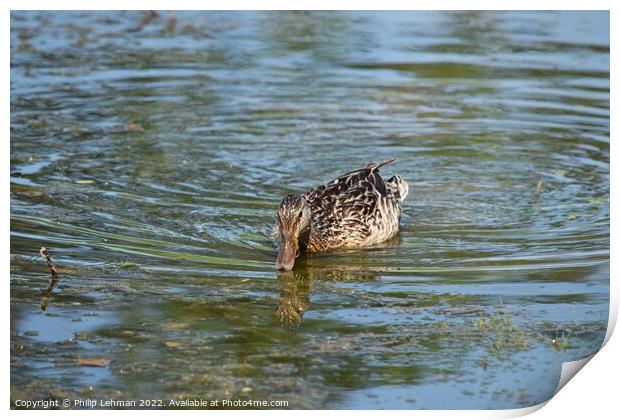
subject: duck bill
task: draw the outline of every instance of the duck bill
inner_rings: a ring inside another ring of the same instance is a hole
[[[277,270],[292,270],[294,264],[298,249],[298,243],[296,239],[290,238],[282,238],[275,266]]]

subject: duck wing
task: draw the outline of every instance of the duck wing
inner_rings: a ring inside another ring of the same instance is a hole
[[[352,171],[345,174],[332,181],[317,187],[305,194],[305,199],[312,205],[321,205],[322,201],[331,203],[333,199],[341,195],[354,195],[355,191],[348,192],[349,190],[363,188],[370,189],[374,189],[382,196],[388,196],[388,189],[385,181],[379,172],[379,168],[394,161],[396,159],[391,159],[378,164],[369,163],[363,168]]]
[[[307,193],[304,197],[312,209],[312,228],[316,241],[329,240],[343,238],[350,242],[361,241],[372,233],[368,223],[376,209],[377,204],[382,197],[387,197],[390,193],[385,181],[378,171],[380,167],[393,161],[391,160],[378,164],[369,164],[365,167],[345,174],[330,182],[315,188]]]

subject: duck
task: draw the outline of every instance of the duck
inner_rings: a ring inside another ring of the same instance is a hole
[[[293,269],[296,258],[302,253],[314,253],[337,249],[350,249],[361,248],[387,241],[398,234],[403,206],[403,202],[409,191],[408,183],[397,174],[386,180],[379,172],[380,168],[395,161],[395,158],[378,163],[368,163],[362,168],[346,173],[335,179],[301,194],[288,194],[282,200],[278,210],[276,222],[272,230],[272,237],[278,246],[278,252],[275,264],[276,270],[288,271]]]

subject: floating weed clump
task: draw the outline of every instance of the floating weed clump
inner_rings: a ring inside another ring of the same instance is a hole
[[[512,321],[502,305],[499,310],[494,314],[488,317],[482,317],[475,322],[475,326],[480,330],[484,332],[488,342],[490,342],[491,352],[497,354],[504,350],[510,351],[521,350],[529,348],[528,337],[525,331]]]
[[[569,340],[569,339],[571,335],[571,331],[565,334],[565,332],[561,330],[561,335],[560,335],[556,333],[555,337],[551,340],[552,345],[555,349],[563,351],[570,348],[571,346]]]
[[[564,351],[574,347],[574,338],[573,333],[578,330],[578,324],[574,318],[568,327],[568,331],[562,330],[556,330],[555,335],[551,341],[552,346],[557,350]]]

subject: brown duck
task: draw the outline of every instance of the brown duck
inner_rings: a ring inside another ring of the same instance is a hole
[[[370,163],[363,168],[345,174],[334,180],[311,190],[302,195],[287,195],[282,201],[279,208],[277,222],[273,229],[273,238],[280,243],[276,264],[276,270],[291,270],[300,252],[318,252],[338,248],[359,248],[389,240],[398,233],[403,201],[408,193],[408,183],[397,175],[385,180],[379,172],[379,168],[396,160],[392,159],[378,164]]]

